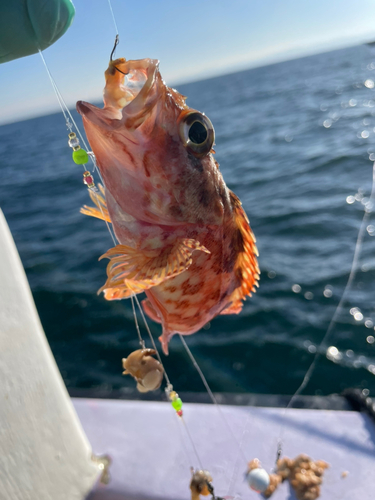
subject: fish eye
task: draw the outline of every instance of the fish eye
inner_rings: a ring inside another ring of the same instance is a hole
[[[188,136],[190,140],[193,144],[199,145],[205,142],[208,136],[208,133],[206,127],[201,122],[197,121],[195,121],[190,127],[189,129]]]
[[[208,154],[213,146],[215,137],[214,130],[212,123],[204,114],[194,111],[187,114],[181,119],[179,133],[185,147],[196,157],[202,157]]]

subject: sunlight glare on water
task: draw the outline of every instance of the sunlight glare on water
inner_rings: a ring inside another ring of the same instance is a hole
[[[330,346],[327,350],[326,355],[329,360],[336,362],[340,361],[342,357],[342,355],[335,346]]]
[[[325,290],[324,288],[323,295],[327,298],[328,298],[332,297],[333,293],[332,287],[330,285],[326,285]]]

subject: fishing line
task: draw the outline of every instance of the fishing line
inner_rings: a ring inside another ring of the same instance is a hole
[[[216,407],[223,422],[225,427],[231,436],[237,447],[237,455],[229,483],[227,496],[230,496],[230,494],[235,485],[237,479],[239,467],[238,466],[241,459],[247,464],[248,460],[243,449],[243,445],[247,429],[248,423],[250,419],[250,415],[248,414],[240,442],[238,441],[223,412],[221,407],[211,389],[199,365],[191,351],[182,335],[179,334],[180,339],[188,355],[199,375],[213,403]]]
[[[118,38],[118,34],[119,32],[115,18],[111,3],[111,0],[108,0],[109,7],[112,17],[115,29],[116,35],[117,40]],[[117,44],[116,43],[114,48],[115,50],[115,48]],[[113,49],[113,51],[111,55],[111,57],[114,51]]]
[[[139,338],[139,342],[143,350],[144,348],[145,350],[145,343],[141,335],[141,334],[137,317],[134,303],[134,299],[135,295],[133,293],[130,298],[131,298],[131,302],[133,313],[135,323],[137,332]]]
[[[39,48],[39,53],[49,77],[62,111],[65,119],[66,120],[66,124],[69,130],[72,131],[73,125],[77,131],[82,142],[87,150],[89,150],[88,146],[85,141],[85,140],[73,118],[68,107],[67,106],[50,71],[43,55],[42,51]],[[64,111],[63,106],[66,112],[71,120],[72,123],[70,123]],[[96,168],[96,162],[92,157],[91,160]]]
[[[98,202],[98,205],[109,233],[115,246],[117,245],[115,234],[113,229],[111,230],[109,223],[107,219],[104,214],[101,204],[99,200],[99,196],[92,188],[91,190],[94,194]],[[100,176],[100,174],[99,169],[97,169],[99,173]],[[102,178],[101,179],[104,185]]]
[[[73,125],[76,130],[79,136],[87,151],[89,151],[89,149],[83,136],[63,98],[53,77],[51,73],[42,52],[39,48],[39,53],[49,78],[64,117],[68,129],[71,133],[73,130]],[[106,224],[108,230],[115,245],[116,245],[116,241],[108,222],[103,212],[102,207],[99,201],[98,196],[95,190],[91,189],[96,198],[98,202],[98,206],[102,214],[104,220]],[[104,186],[104,182],[97,166],[95,157],[93,153],[89,152],[88,155],[92,162],[94,167],[94,171],[96,170],[101,181]],[[68,115],[71,121],[70,122],[67,116]],[[84,171],[86,167],[83,165]]]
[[[87,151],[89,149],[83,136],[74,120],[63,98],[51,73],[46,62],[41,50],[38,50],[48,75],[57,99],[66,122],[66,126],[71,133],[73,129],[73,124]],[[115,247],[117,244],[116,239],[104,214],[101,203],[95,190],[91,189],[97,200],[97,205],[99,208]],[[145,343],[142,338],[136,314],[134,303],[133,294],[131,297],[131,301],[135,324],[140,344],[143,349],[145,348]],[[92,152],[89,156],[104,186],[104,182],[97,166],[94,154]],[[70,123],[67,114],[70,117],[71,121]],[[118,37],[116,37],[117,42],[118,44]],[[86,167],[83,165],[84,171]]]
[[[245,456],[243,450],[243,444],[246,436],[248,432],[248,426],[250,418],[250,414],[248,412],[246,421],[243,430],[241,439],[238,450],[237,456],[235,462],[231,479],[229,484],[227,496],[230,496],[230,494],[234,488],[235,485],[237,480],[238,475],[240,468],[240,464],[241,456],[242,454],[242,461],[245,457],[245,462],[246,464],[247,460]]]
[[[191,443],[190,439],[188,439],[192,448],[191,451],[189,448],[186,441],[186,436],[189,438],[188,434],[185,429],[181,426],[177,419],[173,419],[178,429],[178,432],[180,436],[180,440],[182,444],[186,458],[186,462],[190,464],[194,463],[195,457],[197,461],[199,464],[199,455],[196,455],[195,454],[194,447]],[[196,456],[194,457],[192,461],[192,454]]]
[[[108,222],[104,215],[103,211],[101,206],[99,205],[100,210],[103,216],[105,224],[106,224],[107,228],[115,246],[116,246],[116,240],[114,235],[111,230]],[[94,191],[94,193],[96,196],[97,197],[96,193]]]
[[[40,48],[39,53],[46,70],[58,102],[64,117],[67,128],[72,133],[74,127],[87,151],[93,166],[104,186],[105,184],[96,163],[95,155],[90,151],[86,142],[70,111],[65,102],[51,73]],[[138,337],[142,349],[145,349],[145,343],[142,337],[135,309],[134,300],[136,301],[147,331],[159,361],[163,368],[163,372],[167,385],[166,391],[170,393],[173,388],[160,356],[142,308],[135,293],[130,296],[135,325]],[[182,341],[198,372],[211,398],[219,410],[226,425],[233,437],[232,432],[204,376],[182,337],[180,336]],[[116,238],[110,227],[104,212],[95,188],[89,188],[96,198],[98,207],[106,224],[109,233],[115,246],[117,245]],[[203,465],[191,434],[184,417],[180,417],[190,442],[199,466],[203,469]],[[110,0],[108,0],[108,3],[116,32],[115,42],[110,57],[111,61],[119,41],[118,29]],[[116,68],[120,73],[124,73]]]
[[[213,403],[216,407],[225,426],[231,435],[236,444],[241,452],[246,463],[247,459],[243,451],[241,446],[233,432],[225,416],[222,411],[221,405],[219,404],[212,391],[203,373],[191,351],[188,346],[185,340],[181,334],[179,334],[180,339],[187,353],[190,358],[202,381],[205,387],[207,392]]]
[[[63,97],[51,73],[42,52],[39,48],[39,53],[40,55],[48,75],[52,86],[55,93],[65,119],[67,127],[72,132],[73,124],[81,140],[84,145],[86,150],[89,151],[89,147],[85,140],[85,139],[75,121],[68,107],[65,102]],[[95,155],[93,153],[89,155],[94,167],[94,171],[97,171],[99,177],[104,186],[104,182],[97,166],[96,161]],[[65,113],[66,111],[71,121],[70,123]],[[63,111],[65,107],[65,112]]]
[[[201,469],[204,470],[204,468],[201,460],[196,447],[194,441],[192,437],[189,429],[184,418],[181,418],[181,420],[183,424],[185,429],[188,436],[193,449],[197,460]]]
[[[110,55],[110,59],[111,63],[113,61],[113,57],[116,50],[117,46],[119,43],[119,35],[117,26],[113,12],[111,5],[111,1],[109,0],[108,1],[111,12],[116,32],[114,45]],[[122,71],[116,66],[114,66],[115,69],[122,74],[126,76],[129,73],[126,73]]]
[[[218,410],[222,420],[225,426],[234,440],[239,450],[239,454],[242,454],[244,460],[247,461],[241,445],[236,438],[223,413],[220,406],[215,397],[203,373],[181,334],[179,334],[180,339],[187,353],[198,373],[212,401]],[[157,356],[158,360],[163,368],[163,372],[167,383],[167,389],[171,390],[173,388],[163,364],[161,357],[157,348],[152,334],[140,303],[136,294],[131,296],[132,300],[133,312],[135,319],[136,315],[134,309],[133,296],[136,302],[143,320],[145,327]],[[119,41],[119,32],[110,0],[108,2],[116,33],[114,45],[110,57],[111,62],[112,60]],[[194,451],[201,468],[203,467],[195,445],[189,430],[184,419],[181,418]],[[138,334],[141,339],[138,324],[137,323]],[[120,69],[116,68],[120,73],[125,74]],[[220,293],[222,290],[222,282],[220,288]],[[222,241],[223,239],[223,233],[222,235]],[[223,254],[222,256],[222,262],[223,260]]]
[[[147,331],[157,356],[158,360],[163,367],[163,371],[167,384],[166,391],[167,395],[174,389],[171,383],[161,359],[159,352],[157,348],[152,334],[140,303],[139,302],[137,295],[134,294],[134,297],[137,304],[143,320]],[[202,461],[201,460],[189,429],[184,418],[180,416],[180,420],[182,421],[195,455],[200,466],[203,469]]]
[[[172,385],[162,362],[162,361],[161,357],[157,348],[152,334],[142,308],[137,296],[134,293],[134,297],[137,304],[143,320],[145,327],[157,356],[159,362],[163,368],[164,372],[164,376],[166,380],[167,384],[167,387],[172,387]]]
[[[364,214],[361,223],[356,242],[351,268],[347,282],[340,300],[337,306],[324,336],[318,347],[317,351],[312,362],[305,375],[302,382],[293,395],[284,410],[283,415],[284,417],[286,412],[292,405],[295,399],[304,389],[310,380],[313,372],[321,355],[322,348],[330,336],[332,332],[338,317],[342,311],[347,295],[356,276],[366,226],[367,226],[368,220],[375,204],[375,161],[372,168],[372,183],[371,192],[369,200],[366,204]],[[277,455],[276,462],[282,454],[283,437],[285,430],[285,424],[282,424],[281,429],[279,434],[280,436],[277,447]]]
[[[362,244],[365,231],[365,226],[375,200],[375,162],[373,168],[373,177],[371,195],[362,220],[356,243],[351,270],[341,298],[319,347],[322,347],[332,333],[334,326],[341,311],[349,290],[355,277]],[[221,410],[221,408],[211,390],[204,375],[182,336],[180,334],[180,339],[195,367],[211,399],[218,409],[221,416],[226,426],[234,438],[239,447],[240,453],[244,455],[242,447],[247,424],[240,444],[235,437]],[[321,355],[319,348],[312,362],[305,375],[301,384],[291,398],[288,404],[284,409],[284,415],[292,405],[296,397],[303,391],[310,380],[320,355]],[[136,301],[142,316],[145,326],[158,357],[159,362],[161,362],[160,356],[137,296],[135,294],[131,296],[133,312],[136,322],[137,332],[141,342],[143,341],[141,336],[138,321],[137,323],[133,296]],[[108,3],[116,32],[115,44],[111,53],[111,61],[119,41],[117,25],[110,0],[108,0]],[[281,458],[283,439],[285,428],[285,423],[280,430],[277,451],[277,458]],[[193,448],[199,464],[203,468],[202,464],[193,440],[185,421],[182,419],[186,431]],[[61,95],[51,76],[47,66],[46,68],[69,129],[68,122],[59,98]],[[83,143],[85,143],[70,113],[69,114],[78,131]],[[164,369],[164,372],[168,386],[170,386],[169,379]],[[44,64],[46,63],[41,53]]]
[[[142,317],[145,327],[157,356],[159,362],[163,368],[164,376],[167,383],[167,387],[172,387],[172,385],[162,362],[161,357],[157,348],[147,321],[140,303],[136,294],[132,294],[131,298],[132,300],[133,312],[137,325],[139,331],[138,321],[137,323],[133,299],[134,298],[136,302]],[[116,33],[114,46],[110,56],[110,60],[112,61],[113,56],[117,46],[119,43],[119,32],[118,28],[111,3],[111,0],[108,0],[108,3],[114,25],[115,31]],[[141,339],[140,331],[139,336]],[[118,71],[122,73],[119,69]]]
[[[69,131],[72,132],[73,127],[72,123],[69,122],[68,118],[65,113],[64,107],[63,106],[63,102],[61,98],[61,94],[59,92],[56,84],[51,74],[43,55],[41,50],[39,48],[39,53],[48,75],[52,86],[64,117],[65,119],[66,125]]]
[[[307,371],[303,380],[300,386],[294,394],[286,408],[290,407],[296,397],[303,391],[310,379],[318,359],[321,354],[320,349],[329,337],[340,313],[348,293],[357,273],[359,259],[366,225],[372,211],[375,201],[375,163],[374,161],[372,172],[372,183],[371,194],[369,200],[366,204],[364,215],[362,219],[355,247],[351,269],[348,279],[341,298],[333,315],[327,330],[318,348],[317,352],[311,365]]]
[[[172,387],[170,380],[163,365],[160,355],[155,343],[146,319],[144,315],[143,310],[136,295],[137,294],[132,293],[131,297],[133,312],[136,324],[137,330],[141,345],[144,346],[144,342],[141,336],[134,305],[134,298],[137,303],[137,305],[141,313],[145,326],[150,338],[152,344],[157,356],[158,360],[163,368],[164,377],[165,377],[168,387]],[[108,3],[114,25],[115,31],[116,33],[114,45],[110,57],[111,62],[117,46],[119,43],[119,32],[118,28],[112,7],[111,0],[108,0]],[[118,72],[122,73],[119,69]]]
[[[38,50],[58,102],[66,124],[67,129],[71,132],[75,129],[83,144],[93,165],[94,169],[97,173],[103,185],[105,184],[96,163],[95,155],[90,151],[88,146],[67,105],[51,73],[41,50]],[[135,293],[130,296],[133,315],[138,338],[142,349],[145,349],[145,343],[142,337],[135,308],[134,300],[135,300],[141,314],[145,327],[157,356],[158,360],[163,368],[163,372],[167,385],[166,391],[172,392],[173,387],[162,362],[161,357],[157,348],[147,321],[140,303]],[[247,461],[241,446],[238,442],[223,413],[220,406],[210,388],[204,375],[182,336],[180,334],[180,338],[202,381],[211,399],[216,406],[226,427],[236,443],[239,450],[239,454],[242,454],[245,461]],[[118,243],[114,233],[111,228],[105,215],[97,193],[95,188],[89,188],[97,200],[97,204],[115,247]],[[199,466],[203,469],[203,465],[188,426],[184,418],[180,417]],[[118,30],[110,0],[108,2],[116,32],[115,42],[110,57],[111,61],[119,41]],[[234,469],[230,485],[232,485],[235,474]],[[116,69],[121,73],[125,74],[117,68]],[[184,441],[182,445],[186,446]],[[185,449],[187,455],[187,450]]]
[[[145,327],[157,356],[159,362],[163,368],[163,372],[167,385],[166,389],[167,395],[172,391],[173,387],[171,383],[162,361],[161,357],[157,348],[152,334],[140,303],[136,294],[131,295],[132,302],[133,312],[136,323],[138,335],[142,343],[143,341],[139,330],[139,326],[136,317],[135,309],[133,299],[133,297],[136,302],[143,320]],[[180,416],[180,419],[183,423],[185,430],[195,454],[197,460],[202,470],[203,469],[203,465],[189,429],[184,418]],[[112,59],[118,44],[119,44],[119,32],[112,7],[111,0],[108,0],[108,3],[112,17],[116,33],[114,45],[110,57],[111,62]],[[122,71],[115,67],[117,71],[125,75]]]

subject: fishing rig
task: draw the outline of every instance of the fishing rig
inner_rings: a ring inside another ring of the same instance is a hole
[[[216,496],[211,475],[204,467],[191,432],[184,417],[183,401],[175,390],[167,373],[137,295],[133,293],[130,297],[136,330],[140,347],[122,360],[125,375],[130,374],[137,381],[137,388],[141,393],[158,389],[164,377],[166,397],[182,426],[190,443],[197,468],[190,465],[191,475],[190,487],[192,500],[198,500],[200,495],[207,496],[211,495],[212,499],[223,500]],[[210,398],[217,410],[230,438],[235,444],[243,464],[247,464],[245,475],[251,489],[260,493],[266,498],[270,497],[282,481],[289,480],[294,488],[298,499],[311,498],[318,498],[320,493],[319,489],[324,471],[329,465],[320,459],[315,462],[305,455],[300,455],[294,461],[283,456],[283,444],[285,440],[285,424],[281,424],[277,445],[274,468],[268,472],[261,465],[260,460],[256,458],[249,460],[243,449],[243,438],[240,442],[235,435],[193,354],[182,335],[178,336],[190,360],[197,371]],[[83,182],[87,188],[91,198],[99,208],[113,242],[117,244],[115,235],[110,225],[104,198],[104,183],[96,163],[95,155],[90,151],[51,74],[41,50],[39,52],[64,117],[68,133],[68,144],[72,149],[72,158],[75,164],[83,166]],[[375,164],[374,162],[371,194],[366,206],[357,239],[350,273],[342,295],[323,338],[311,364],[306,372],[302,381],[284,409],[284,415],[306,387],[315,369],[324,346],[331,335],[344,304],[357,272],[362,243],[369,217],[375,206]],[[115,30],[115,43],[109,58],[112,59],[119,41],[119,32],[110,0],[107,0]],[[137,316],[136,305],[139,312],[152,347],[148,349],[142,335]],[[234,470],[226,498],[230,496],[238,471]],[[298,480],[301,470],[307,471],[302,482]],[[96,185],[94,175],[98,175],[100,182]],[[361,397],[348,395],[357,402]],[[93,173],[86,167],[91,162]],[[304,496],[307,490],[311,493],[309,497]],[[192,461],[186,449],[188,460]],[[105,481],[109,480],[106,474]]]

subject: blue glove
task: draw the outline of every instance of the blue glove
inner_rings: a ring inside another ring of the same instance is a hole
[[[14,59],[37,53],[39,49],[43,50],[50,46],[64,34],[71,24],[75,13],[74,7],[70,0],[0,0],[0,63],[8,62]]]

